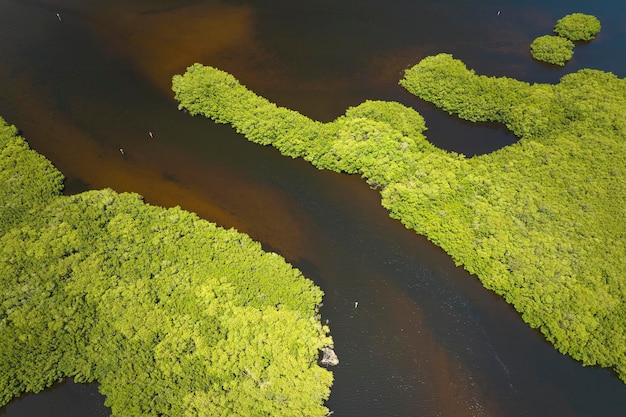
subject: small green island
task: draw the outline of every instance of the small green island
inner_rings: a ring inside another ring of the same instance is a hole
[[[559,36],[549,35],[545,35],[534,39],[530,46],[530,50],[531,54],[536,60],[560,66],[563,66],[572,58],[573,54],[574,43],[570,40]]]
[[[595,16],[581,13],[572,13],[558,20],[554,28],[554,32],[560,36],[573,41],[588,41],[594,39],[601,29],[601,23]]]
[[[368,101],[349,110],[330,124],[314,121],[297,112],[278,106],[244,87],[230,73],[196,63],[173,79],[173,90],[182,110],[228,124],[254,143],[276,146],[285,156],[303,158],[319,168],[360,175],[373,187],[380,190],[383,205],[391,216],[444,249],[457,263],[478,277],[484,286],[500,295],[517,310],[531,327],[539,329],[559,351],[587,364],[611,368],[626,382],[626,211],[626,81],[610,73],[588,69],[565,75],[557,85],[528,83],[509,78],[478,75],[449,54],[428,57],[406,71],[400,84],[413,94],[460,118],[474,122],[489,121],[502,123],[520,139],[516,143],[486,155],[469,158],[434,147],[424,136],[426,126],[421,114],[396,102]]]
[[[263,252],[261,245],[235,230],[223,229],[179,208],[166,209],[145,204],[139,195],[103,189],[70,196],[62,196],[63,176],[47,159],[31,150],[15,128],[0,118],[0,279],[2,286],[0,302],[0,407],[23,393],[38,392],[67,377],[79,382],[97,382],[114,417],[164,416],[321,417],[330,414],[323,402],[329,397],[333,374],[318,364],[320,353],[333,346],[328,327],[321,324],[318,312],[323,292],[277,254]]]
[[[564,66],[573,56],[574,42],[579,41],[590,41],[600,32],[601,28],[600,21],[594,16],[581,13],[573,13],[558,20],[553,30],[556,35],[546,35],[538,37],[532,41],[530,48],[530,52],[533,58],[540,61],[560,66]]]

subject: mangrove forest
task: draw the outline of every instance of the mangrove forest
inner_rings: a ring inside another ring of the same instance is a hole
[[[106,189],[62,196],[63,176],[47,159],[30,149],[15,127],[0,119],[0,278],[3,290],[0,298],[0,407],[24,392],[38,392],[67,377],[77,382],[97,382],[114,416],[303,416],[325,416],[330,411],[323,405],[330,393],[332,373],[317,363],[321,350],[332,345],[328,327],[321,324],[318,312],[323,292],[277,254],[264,252],[259,243],[233,229],[226,230],[177,207],[166,209],[145,204],[139,195]]]
[[[231,75],[216,68],[194,64],[182,75],[173,76],[173,88],[181,110],[228,124],[252,142],[276,147],[286,156],[303,158],[320,169],[361,175],[373,188],[377,188],[390,215],[444,249],[456,263],[477,276],[485,287],[504,297],[531,327],[536,328],[560,351],[586,364],[612,368],[626,382],[626,284],[623,273],[626,268],[626,120],[626,81],[608,72],[586,69],[563,76],[558,84],[531,84],[510,78],[478,75],[448,53],[428,57],[406,71],[400,84],[411,93],[449,113],[472,122],[492,121],[505,125],[520,141],[494,152],[471,158],[435,147],[425,138],[426,122],[414,109],[395,102],[366,101],[330,123],[317,122],[295,111],[280,107],[252,92]]]

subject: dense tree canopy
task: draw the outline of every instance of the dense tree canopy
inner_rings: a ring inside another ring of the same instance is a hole
[[[277,255],[263,252],[259,244],[235,230],[225,230],[179,208],[165,209],[144,204],[138,194],[118,194],[111,190],[92,191],[68,197],[59,195],[63,176],[45,159],[29,149],[16,130],[0,119],[0,192],[2,196],[0,247],[0,406],[24,392],[39,392],[60,378],[69,377],[81,382],[98,381],[113,416],[324,416],[329,413],[322,403],[328,398],[333,374],[317,365],[319,350],[333,343],[317,314],[323,292]]]
[[[35,207],[44,205],[59,194],[63,186],[63,175],[53,167],[51,163],[42,156],[34,152],[27,152],[28,146],[24,140],[17,136],[17,129],[0,118],[0,137],[3,145],[0,151],[0,202],[0,235],[4,234],[14,226],[22,221],[25,215]]]
[[[217,69],[196,64],[173,79],[173,88],[182,109],[231,125],[253,142],[276,146],[284,154],[309,160],[317,167],[362,175],[367,181],[380,187],[383,203],[392,216],[443,248],[456,262],[478,276],[484,285],[501,295],[519,311],[525,321],[542,332],[558,349],[589,365],[613,367],[626,382],[626,257],[626,123],[626,81],[608,73],[588,69],[564,76],[558,85],[530,84],[508,78],[479,76],[448,54],[429,57],[407,71],[401,83],[407,90],[447,111],[470,121],[493,121],[503,123],[520,138],[519,142],[490,154],[472,158],[435,148],[424,137],[425,122],[417,112],[398,103],[366,101],[331,123],[319,123],[291,110],[279,107],[243,87],[233,76]]]
[[[531,55],[537,60],[556,65],[563,66],[572,58],[574,45],[573,41],[585,41],[594,39],[596,34],[600,32],[601,26],[599,21],[595,16],[578,13],[573,13],[558,20],[554,28],[554,32],[558,36],[550,35],[545,35],[534,39],[530,46]]]
[[[561,66],[563,66],[572,58],[574,45],[573,42],[568,39],[559,36],[545,35],[534,39],[530,46],[531,55],[537,60]]]
[[[554,28],[554,32],[560,36],[568,39],[572,41],[586,41],[594,39],[596,34],[600,33],[601,27],[600,21],[594,16],[581,13],[573,13],[558,20]]]

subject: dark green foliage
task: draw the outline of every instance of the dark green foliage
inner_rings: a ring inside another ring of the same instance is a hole
[[[425,139],[423,120],[416,112],[397,103],[365,102],[331,123],[322,124],[268,103],[217,69],[193,65],[185,75],[174,77],[173,88],[182,108],[231,125],[252,141],[273,145],[290,156],[301,156],[322,168],[361,174],[368,182],[381,186],[382,202],[391,215],[443,248],[454,260],[479,277],[485,286],[500,294],[520,312],[524,320],[541,331],[560,350],[587,364],[614,368],[626,382],[626,248],[626,126],[626,80],[600,71],[584,70],[565,76],[558,85],[530,84],[511,79],[479,76],[448,54],[429,57],[407,71],[401,83],[407,90],[447,111],[470,121],[496,121],[504,124],[520,138],[519,142],[493,153],[470,159],[432,147]]]
[[[601,27],[600,21],[594,16],[581,13],[573,13],[558,20],[554,28],[554,32],[560,36],[568,39],[572,41],[586,41],[594,39],[596,34],[600,33]]]
[[[0,406],[23,392],[42,390],[60,378],[71,377],[80,382],[98,381],[114,416],[325,416],[329,412],[322,404],[328,397],[333,374],[317,365],[319,349],[332,343],[326,327],[320,324],[316,311],[323,293],[276,254],[263,252],[259,244],[233,230],[222,229],[176,207],[168,210],[144,204],[136,194],[118,194],[110,190],[92,191],[69,197],[59,196],[60,174],[15,136],[15,129],[5,128],[0,137],[3,142],[2,175],[11,180],[0,183],[1,195],[42,196],[22,203],[22,223],[7,218],[12,212],[2,212],[3,225],[13,224],[0,239],[0,353]]]
[[[563,66],[572,58],[574,45],[572,41],[560,36],[545,35],[534,39],[530,46],[531,55],[537,60],[556,65]]]

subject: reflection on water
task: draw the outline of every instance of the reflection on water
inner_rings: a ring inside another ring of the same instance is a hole
[[[379,202],[379,195],[356,177],[316,170],[304,161],[281,157],[276,150],[251,144],[228,128],[178,112],[169,87],[171,75],[198,61],[230,71],[257,93],[316,119],[329,121],[366,99],[396,100],[416,108],[426,117],[429,137],[440,146],[471,155],[509,144],[516,139],[494,125],[473,126],[457,120],[412,97],[396,85],[404,70],[432,52],[451,52],[482,73],[513,76],[530,81],[551,81],[591,59],[626,76],[626,64],[617,58],[626,38],[624,11],[613,6],[620,1],[606,1],[597,6],[605,37],[584,50],[569,69],[547,70],[527,57],[529,40],[546,31],[566,9],[588,4],[583,2],[529,1],[411,1],[405,0],[348,2],[321,0],[317,2],[285,1],[116,0],[90,2],[30,0],[0,2],[0,51],[6,59],[0,61],[0,114],[20,128],[32,146],[50,159],[67,177],[68,192],[104,187],[141,193],[149,203],[167,206],[179,205],[225,227],[236,227],[295,264],[326,291],[322,316],[329,320],[340,361],[328,406],[339,416],[621,416],[626,414],[626,386],[602,369],[587,369],[555,352],[500,299],[484,289],[437,248],[389,218]],[[61,388],[14,401],[0,413],[8,417],[43,415],[52,401],[66,397]],[[68,394],[89,402],[95,387]],[[67,411],[66,415],[103,415],[98,411]],[[595,45],[611,60],[598,61]],[[21,407],[37,403],[35,413]]]

